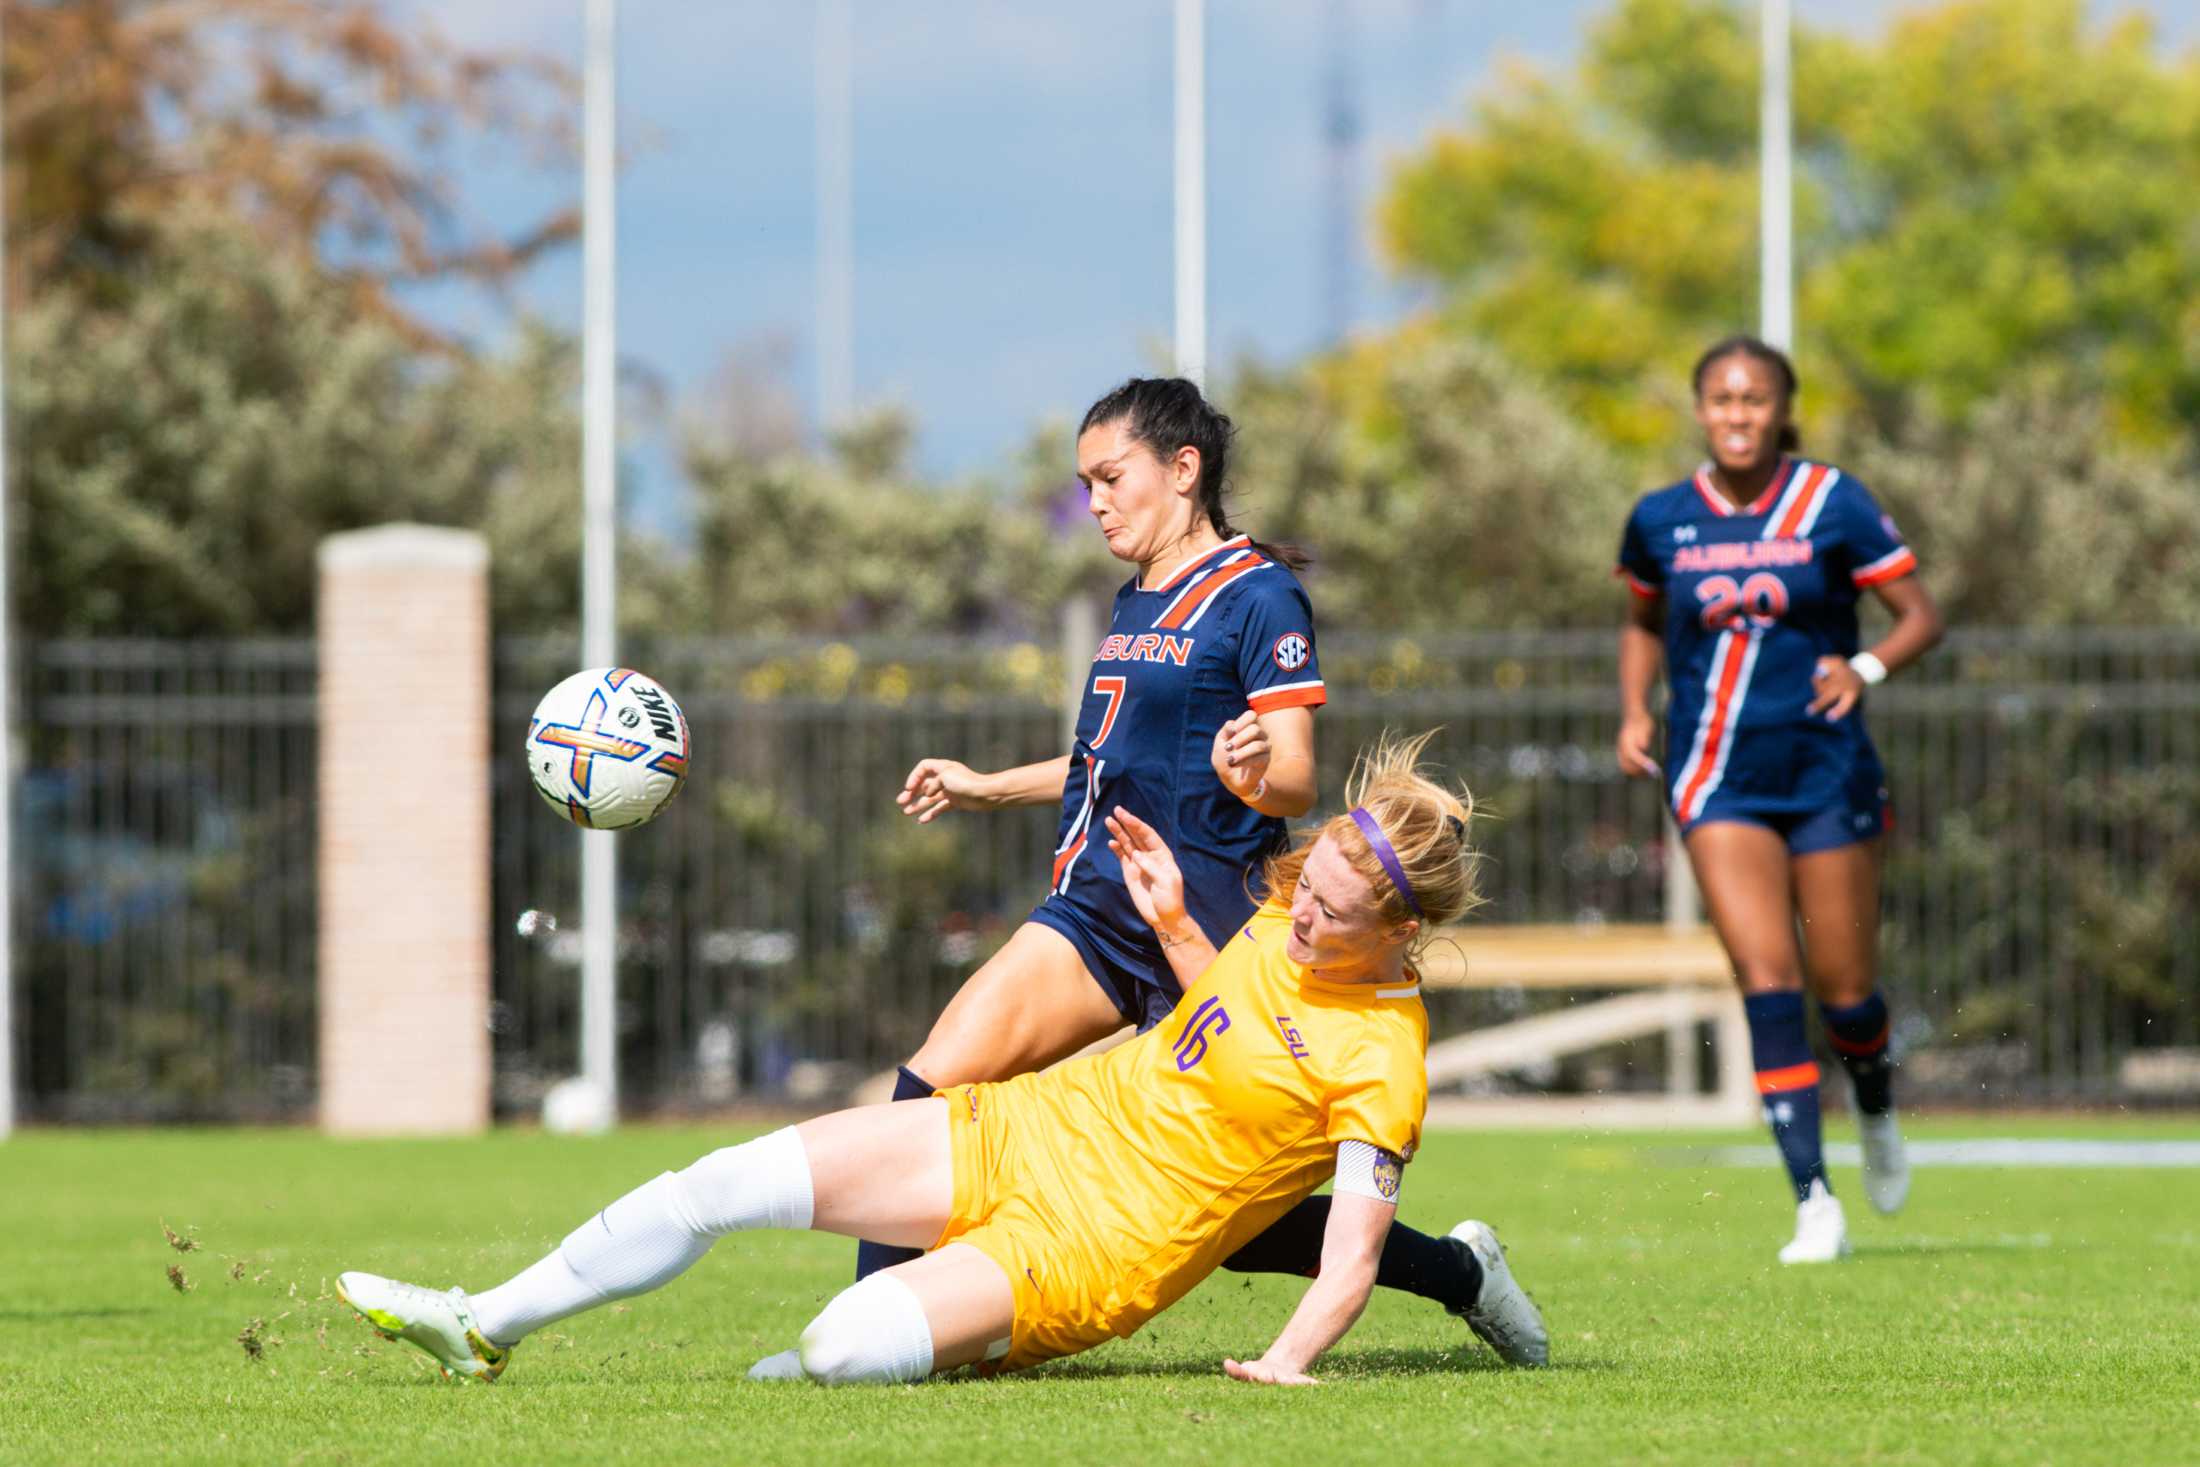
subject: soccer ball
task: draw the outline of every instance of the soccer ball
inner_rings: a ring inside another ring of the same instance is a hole
[[[531,720],[525,747],[530,778],[540,796],[564,817],[587,829],[620,829],[642,824],[661,812],[683,785],[690,752],[689,725],[678,706],[657,682],[627,667],[581,671],[560,682],[543,697]]]

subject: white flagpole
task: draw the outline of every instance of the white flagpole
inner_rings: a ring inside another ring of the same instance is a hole
[[[1760,143],[1761,181],[1761,280],[1760,333],[1764,340],[1786,351],[1792,346],[1794,331],[1792,211],[1791,0],[1762,0],[1760,29],[1762,53]]]
[[[853,321],[852,22],[850,0],[819,0],[815,13],[814,86],[816,117],[816,299],[818,426],[826,435],[848,424],[854,404]]]
[[[1207,345],[1206,258],[1205,33],[1203,0],[1175,0],[1174,174],[1175,178],[1175,315],[1174,352],[1176,373],[1204,386]]]
[[[5,397],[4,365],[0,366],[0,1140],[12,1134],[15,1123],[15,1033],[13,1025],[12,904],[13,857],[12,840],[12,799],[15,770],[12,692],[12,609],[8,573],[10,561],[8,527],[9,479],[4,407]],[[0,365],[5,362],[5,192],[0,190]],[[0,135],[0,156],[4,156],[4,135]]]
[[[616,0],[587,0],[584,76],[583,530],[582,661],[591,668],[615,663],[616,590],[615,121]],[[581,831],[581,1075],[600,1105],[599,1119],[606,1125],[616,1115],[617,1067],[615,1019],[617,941],[616,836],[609,832]]]

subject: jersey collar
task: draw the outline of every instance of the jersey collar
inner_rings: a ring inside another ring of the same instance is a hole
[[[1300,985],[1326,993],[1349,996],[1371,1003],[1381,1000],[1419,996],[1421,975],[1408,963],[1397,981],[1385,983],[1363,982],[1339,982],[1321,978],[1314,970],[1301,968]]]
[[[1791,455],[1783,455],[1774,475],[1761,495],[1747,507],[1738,508],[1714,487],[1710,478],[1711,466],[1708,462],[1699,466],[1693,478],[1697,492],[1714,514],[1723,517],[1763,515],[1775,504],[1795,469],[1796,461]]]
[[[1150,589],[1154,592],[1165,592],[1180,585],[1200,568],[1212,564],[1216,558],[1228,552],[1245,547],[1251,543],[1249,535],[1241,534],[1221,543],[1175,569],[1162,584]]]

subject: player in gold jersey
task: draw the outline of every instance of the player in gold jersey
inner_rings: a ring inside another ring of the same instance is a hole
[[[804,1330],[800,1344],[751,1372],[835,1382],[908,1381],[973,1363],[1015,1369],[1128,1335],[1196,1285],[1228,1255],[1334,1176],[1320,1272],[1279,1336],[1257,1360],[1223,1362],[1236,1379],[1297,1385],[1363,1309],[1425,1112],[1427,1024],[1409,959],[1431,932],[1475,904],[1467,802],[1415,769],[1425,737],[1381,745],[1358,765],[1346,792],[1353,805],[1267,866],[1268,900],[1218,954],[1186,912],[1180,871],[1156,831],[1120,808],[1106,822],[1130,891],[1180,977],[1186,996],[1164,1023],[1109,1052],[1002,1083],[961,1086],[930,1099],[841,1111],[705,1157],[620,1197],[514,1280],[478,1294],[441,1293],[358,1272],[340,1276],[340,1294],[382,1332],[427,1348],[449,1374],[495,1380],[521,1336],[572,1313],[667,1284],[728,1232],[760,1227],[813,1228],[933,1250],[845,1289]],[[1482,1277],[1467,1321],[1512,1364],[1546,1363],[1544,1326],[1484,1224],[1462,1230]]]

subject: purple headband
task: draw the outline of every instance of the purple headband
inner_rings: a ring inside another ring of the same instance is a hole
[[[1377,821],[1363,807],[1354,807],[1349,813],[1369,844],[1384,870],[1412,914],[1417,918],[1423,915],[1410,886],[1403,867]]]

